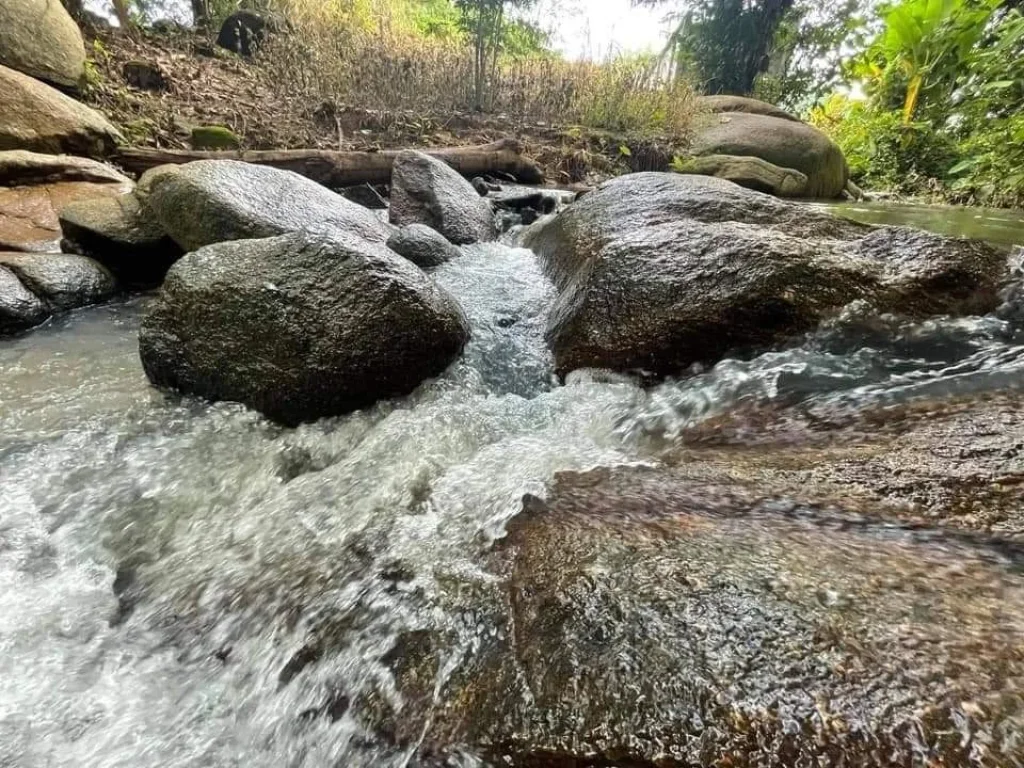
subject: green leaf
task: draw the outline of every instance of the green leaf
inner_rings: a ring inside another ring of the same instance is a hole
[[[949,169],[947,173],[950,175],[957,175],[977,165],[978,159],[973,157],[962,160]]]
[[[624,145],[620,145],[618,149],[620,155],[627,157],[631,156],[631,151],[628,146]]]

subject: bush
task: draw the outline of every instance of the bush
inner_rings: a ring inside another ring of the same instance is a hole
[[[820,106],[813,109],[809,116],[810,122],[828,134],[844,152],[853,179],[866,187],[896,191],[907,194],[920,194],[938,189],[960,156],[954,139],[922,122],[904,123],[900,111],[874,111],[867,102],[854,100],[839,94],[833,94]]]

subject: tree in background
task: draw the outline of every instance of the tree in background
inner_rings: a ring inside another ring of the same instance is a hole
[[[793,7],[794,0],[692,0],[680,11],[680,21],[669,42],[666,52],[677,77],[688,77],[705,93],[748,95],[754,91],[755,80],[769,67],[769,53],[777,32],[788,11]],[[635,0],[640,5],[657,6],[672,0]]]
[[[535,0],[455,0],[457,6],[461,12],[464,28],[470,36],[474,54],[474,82],[476,109],[483,110],[486,106],[489,83],[493,81],[499,54],[507,37],[507,29],[516,22],[508,19],[507,10],[522,9],[532,5]]]

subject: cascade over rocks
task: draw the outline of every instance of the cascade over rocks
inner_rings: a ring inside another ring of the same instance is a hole
[[[59,217],[60,226],[63,236],[62,246],[65,251],[72,251],[93,257],[113,272],[124,286],[136,288],[147,288],[159,285],[170,266],[182,255],[183,251],[168,235],[147,206],[142,205],[136,194],[126,194],[116,197],[98,197],[72,203],[62,208]]]
[[[424,224],[411,224],[400,229],[386,241],[389,248],[422,268],[435,267],[460,256],[460,251],[442,235]]]
[[[768,105],[755,114],[746,103],[763,104],[754,100],[744,99],[732,106],[745,110],[716,111],[702,119],[690,147],[690,153],[697,156],[712,155],[755,156],[782,169],[793,169],[805,175],[808,181],[802,196],[814,198],[837,198],[844,192],[849,176],[848,168],[841,150],[826,135],[815,128],[789,116],[776,116],[777,109]],[[739,97],[727,97],[735,102]]]
[[[48,85],[6,67],[0,66],[0,114],[4,115],[0,123],[0,150],[20,149],[53,154],[65,153],[97,157],[108,155],[123,138],[110,122],[98,112],[61,93]]]
[[[4,0],[0,5],[0,64],[28,75],[65,88],[76,88],[83,77],[86,57],[84,44],[79,28],[60,2],[53,0]]]
[[[910,229],[859,225],[711,177],[643,172],[606,182],[554,218],[528,229],[523,242],[542,257],[559,293],[549,321],[548,337],[561,375],[578,368],[594,367],[676,374],[696,363],[713,362],[734,349],[770,343],[814,327],[823,317],[856,299],[865,299],[879,311],[909,315],[983,313],[996,307],[999,282],[1006,269],[1005,256],[984,243],[947,238]]]
[[[420,152],[409,150],[398,154],[393,163],[390,206],[390,222],[399,226],[420,223],[432,228],[456,245],[493,240],[497,235],[493,209],[490,203],[481,197],[471,184],[455,170],[442,161]]]
[[[384,398],[407,394],[425,379],[440,373],[460,352],[469,335],[468,323],[456,301],[419,269],[380,244],[331,232],[318,234],[294,233],[261,240],[239,240],[211,245],[186,255],[170,269],[158,298],[146,314],[140,334],[140,356],[151,382],[215,400],[238,400],[287,425],[348,412]]]
[[[305,230],[332,230],[374,243],[384,244],[394,229],[369,210],[294,172],[231,160],[202,160],[178,166],[160,166],[145,173],[139,184],[146,203],[166,232],[187,252],[210,244],[232,240],[265,238]]]

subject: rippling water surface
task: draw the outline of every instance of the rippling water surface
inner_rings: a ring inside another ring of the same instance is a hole
[[[364,766],[409,764],[417,745],[395,749],[357,723],[347,704],[363,695],[398,699],[382,660],[404,630],[442,627],[454,639],[440,676],[457,667],[461,656],[492,629],[479,603],[494,578],[482,566],[483,555],[528,494],[542,495],[554,472],[603,464],[656,461],[648,435],[672,438],[689,426],[744,402],[808,403],[822,407],[853,407],[892,399],[1014,386],[1024,378],[1024,334],[997,316],[914,324],[874,316],[858,306],[793,346],[748,360],[728,360],[688,378],[643,391],[625,376],[579,371],[560,386],[543,340],[544,314],[553,294],[531,252],[492,244],[473,247],[434,275],[462,301],[474,330],[466,355],[443,376],[403,399],[287,431],[234,404],[207,404],[149,388],[137,358],[137,333],[146,298],[79,312],[0,345],[0,766]],[[327,626],[344,636],[318,664],[301,664],[307,638]],[[303,717],[321,710],[330,701],[330,717]]]

